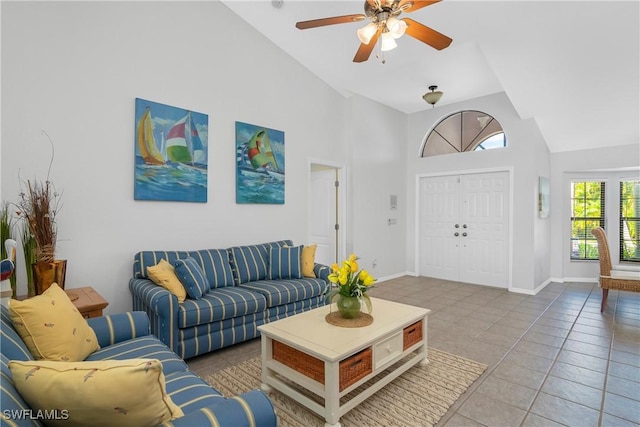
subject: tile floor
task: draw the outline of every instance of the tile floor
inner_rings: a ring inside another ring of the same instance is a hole
[[[500,289],[434,279],[406,276],[378,284],[371,292],[372,296],[424,307],[431,309],[428,326],[429,346],[489,364],[488,369],[450,409],[437,426],[465,426],[640,426],[640,294],[610,290],[607,311],[600,313],[601,291],[596,283],[551,283],[535,296],[511,293]],[[203,376],[260,354],[260,343],[257,339],[187,361],[192,370]]]

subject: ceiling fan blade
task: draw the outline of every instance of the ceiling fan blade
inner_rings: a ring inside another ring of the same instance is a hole
[[[412,12],[425,7],[441,1],[442,0],[419,1],[421,0],[403,0],[399,3],[398,8],[403,10],[405,12]]]
[[[366,16],[362,14],[356,14],[352,15],[348,15],[333,17],[317,19],[305,21],[301,21],[296,23],[296,27],[299,29],[306,29],[313,28],[330,25],[356,22],[364,20]]]
[[[373,36],[368,44],[361,43],[354,57],[353,62],[363,62],[367,61],[376,44],[379,37],[382,31],[382,28],[379,28],[377,32]]]
[[[441,50],[451,45],[452,39],[445,35],[413,20],[408,18],[402,18],[407,24],[406,34],[407,34],[429,45],[438,50]]]
[[[375,10],[377,10],[381,8],[381,0],[366,0],[369,5]]]

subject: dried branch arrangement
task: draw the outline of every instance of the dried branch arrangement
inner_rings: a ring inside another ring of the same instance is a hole
[[[57,232],[56,217],[60,208],[60,194],[56,192],[53,184],[49,179],[49,175],[54,156],[54,148],[53,143],[47,133],[42,131],[48,137],[52,147],[52,155],[47,178],[44,182],[34,181],[26,181],[26,190],[20,193],[17,205],[18,209],[18,214],[25,221],[34,240],[36,245],[35,262],[53,262],[55,259],[55,254],[57,238]]]

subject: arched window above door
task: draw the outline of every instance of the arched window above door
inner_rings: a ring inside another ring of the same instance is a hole
[[[488,114],[480,111],[464,110],[453,114],[445,118],[436,125],[426,137],[421,152],[421,157],[426,157],[447,154],[507,147],[507,140],[501,125],[495,118]]]

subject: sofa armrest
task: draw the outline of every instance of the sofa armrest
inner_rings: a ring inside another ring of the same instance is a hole
[[[328,284],[329,282],[328,277],[331,272],[331,268],[328,266],[321,264],[315,263],[314,266],[314,272],[317,278],[321,278],[322,279]]]
[[[178,343],[178,310],[179,304],[176,296],[172,294],[167,290],[157,285],[150,280],[146,279],[138,279],[132,278],[129,282],[129,288],[132,295],[133,309],[137,311],[145,311],[149,317],[150,322],[151,332],[173,351],[179,354]]]
[[[149,317],[142,311],[121,313],[92,318],[87,319],[88,324],[95,332],[100,346],[103,347],[134,338],[151,334],[150,333]]]
[[[232,427],[247,427],[251,426],[270,427],[277,427],[277,419],[273,405],[267,396],[261,390],[253,390],[237,396],[222,400],[219,402],[189,413],[184,416],[161,425],[165,426],[188,427],[194,426],[203,427],[209,426]]]

